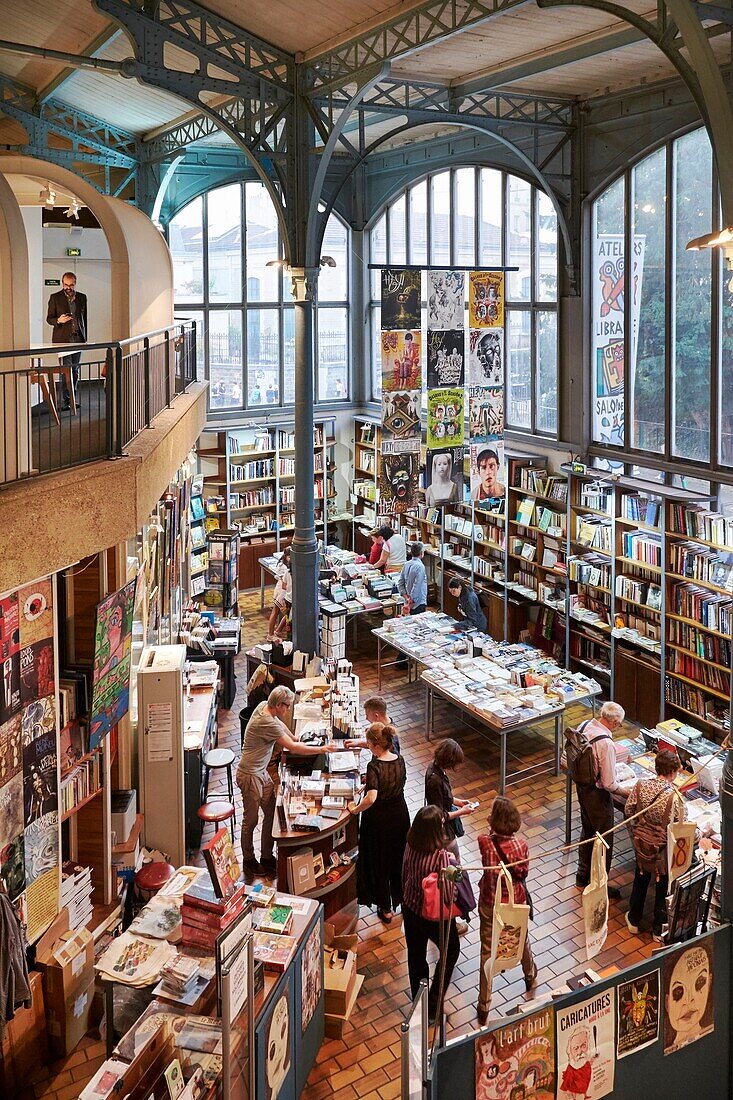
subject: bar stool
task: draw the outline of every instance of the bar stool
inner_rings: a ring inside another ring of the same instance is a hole
[[[205,801],[208,801],[208,792],[210,775],[210,771],[225,768],[227,773],[227,781],[228,799],[234,806],[234,797],[232,768],[235,758],[234,752],[227,748],[215,748],[206,753],[203,759],[203,764],[206,770],[205,795]],[[233,819],[236,824],[236,811]]]
[[[216,800],[218,801],[206,802],[198,809],[197,813],[200,820],[205,824],[213,822],[217,828],[222,822],[227,822],[233,841],[234,835],[232,821],[234,817],[235,811],[233,803],[223,800]]]
[[[172,877],[175,873],[175,868],[169,863],[162,861],[152,861],[143,864],[134,874],[136,889],[149,897],[157,893]]]

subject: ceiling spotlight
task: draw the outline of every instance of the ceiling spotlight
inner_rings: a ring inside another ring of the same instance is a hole
[[[275,259],[266,262],[266,267],[284,267],[286,262],[282,259]]]
[[[708,234],[692,239],[686,246],[686,250],[695,251],[729,245],[733,240],[733,228],[727,227],[719,231],[714,231]]]
[[[319,201],[317,205],[318,213],[322,213],[326,212],[327,207],[326,205],[323,201]]]
[[[323,255],[320,259],[320,266],[322,267],[327,266],[332,268],[336,268],[337,264],[335,259],[328,255]]]
[[[65,211],[65,216],[69,219],[73,218],[77,220],[79,219],[79,203],[77,199],[73,197],[69,206]]]
[[[56,200],[56,192],[51,186],[49,182],[47,182],[46,187],[41,190],[39,194],[39,201],[44,205],[50,208],[54,208]]]

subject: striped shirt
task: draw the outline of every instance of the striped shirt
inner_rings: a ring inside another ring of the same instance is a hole
[[[519,862],[509,870],[514,886],[514,900],[516,904],[526,904],[526,895],[523,883],[527,877],[529,866],[529,853],[526,841],[515,835],[507,837],[492,833],[488,835],[480,835],[478,841],[483,867],[498,867],[500,862],[511,863]],[[480,899],[483,904],[493,908],[497,890],[497,881],[501,872],[497,870],[484,870],[480,883]],[[493,841],[495,836],[504,856],[499,853]],[[502,888],[502,900],[506,900],[506,889]]]
[[[403,905],[407,906],[413,913],[421,916],[423,908],[423,898],[422,881],[430,874],[450,865],[452,861],[449,852],[445,849],[438,849],[427,853],[415,851],[408,843],[404,852],[402,872]],[[449,888],[452,896],[452,884]],[[446,904],[448,899],[446,894]]]

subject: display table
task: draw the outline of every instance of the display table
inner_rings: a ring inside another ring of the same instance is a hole
[[[357,818],[345,810],[338,819],[328,819],[328,825],[317,832],[296,831],[288,827],[283,827],[276,816],[273,827],[273,836],[277,843],[277,875],[278,889],[288,890],[288,857],[305,848],[310,848],[315,858],[322,854],[325,868],[329,869],[329,858],[332,851],[344,852],[353,851],[358,843],[358,829]],[[356,861],[344,868],[340,878],[333,882],[326,882],[302,896],[323,903],[325,918],[329,917],[356,899]],[[322,776],[327,779],[327,772]]]

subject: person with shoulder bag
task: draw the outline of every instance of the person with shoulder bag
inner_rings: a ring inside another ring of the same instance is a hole
[[[674,782],[680,770],[680,761],[676,753],[663,749],[655,757],[656,778],[638,780],[626,803],[625,811],[628,818],[642,810],[647,811],[629,823],[636,860],[636,870],[630,898],[629,909],[625,916],[627,926],[634,935],[639,933],[647,891],[653,874],[655,877],[655,895],[653,925],[653,938],[660,943],[662,939],[662,928],[667,919],[666,900],[668,885],[667,854],[667,825],[685,820],[684,802],[675,789]]]
[[[529,852],[526,840],[515,835],[521,826],[521,816],[515,804],[507,797],[497,796],[492,806],[489,835],[481,834],[478,839],[482,865],[486,868],[481,878],[479,908],[481,948],[480,980],[477,1013],[480,1026],[486,1024],[491,996],[491,981],[490,966],[495,905],[500,874],[499,863],[507,866],[513,885],[514,903],[530,905],[530,919],[534,919],[532,905],[526,883],[529,867]],[[527,934],[521,961],[527,991],[535,985],[538,971],[533,957],[530,939]]]
[[[460,863],[460,852],[458,840],[465,835],[462,817],[473,813],[476,806],[467,800],[454,797],[451,783],[447,773],[460,765],[464,759],[463,748],[453,739],[448,738],[437,746],[432,763],[428,767],[425,777],[425,804],[435,806],[441,811],[447,840],[445,844],[455,857],[456,861]],[[468,932],[468,924],[463,920],[458,920],[457,925],[459,936]],[[470,884],[464,872],[465,886],[470,890]],[[475,907],[475,902],[468,907],[469,911]]]

